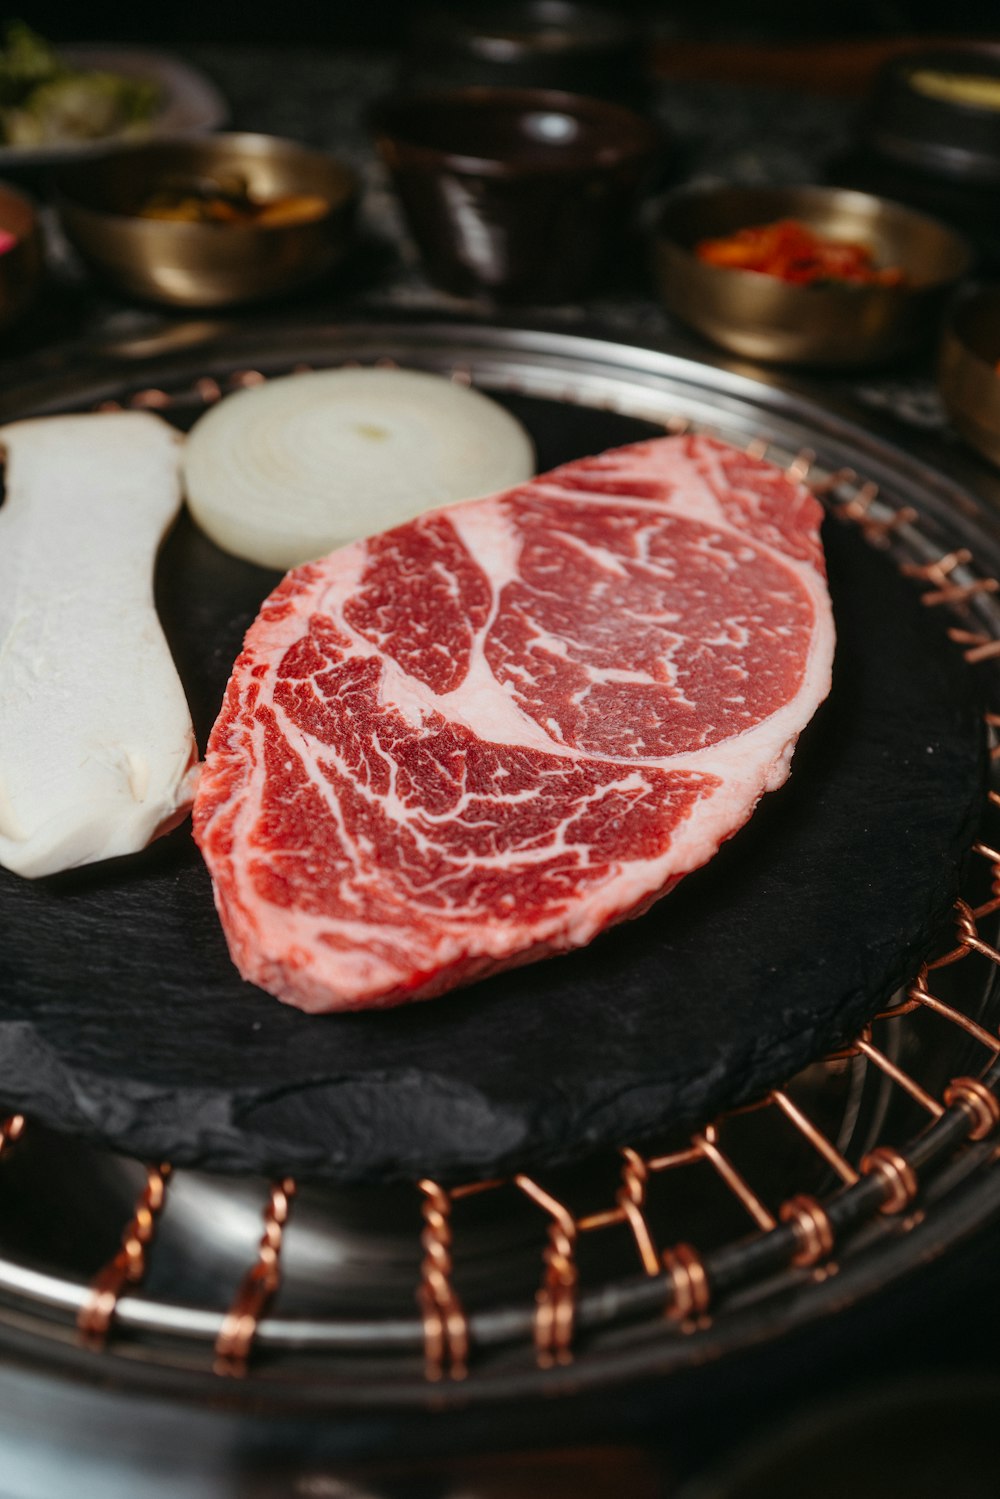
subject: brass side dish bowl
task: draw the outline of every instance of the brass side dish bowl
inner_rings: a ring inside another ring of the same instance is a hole
[[[1000,466],[1000,286],[978,288],[962,299],[950,310],[943,333],[938,370],[939,390],[946,409],[955,427],[966,441],[996,466]]]
[[[59,211],[68,236],[89,267],[126,294],[180,307],[207,308],[250,302],[281,294],[316,280],[336,265],[348,247],[360,189],[352,170],[333,157],[283,139],[252,133],[227,133],[195,140],[160,142],[129,148],[69,168],[57,181]],[[272,223],[185,222],[143,216],[143,206],[160,187],[181,182],[226,184],[238,180],[251,198],[263,202],[299,195],[322,199],[327,207],[306,220]]]
[[[654,232],[654,269],[663,303],[680,320],[728,351],[752,360],[831,368],[868,365],[889,359],[929,336],[942,312],[946,295],[971,264],[971,250],[963,237],[935,219],[885,199],[851,190],[810,186],[788,188],[716,186],[681,190],[665,199]],[[762,273],[707,264],[695,254],[699,241],[791,218],[832,239],[868,246],[878,267],[898,267],[904,274],[900,285],[855,285],[830,281],[802,286]]]
[[[5,184],[0,184],[0,330],[16,321],[30,306],[41,280],[42,272],[41,232],[35,210],[28,198]]]

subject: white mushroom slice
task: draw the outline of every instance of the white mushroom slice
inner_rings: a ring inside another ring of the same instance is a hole
[[[0,864],[23,876],[37,877],[139,850],[182,817],[192,800],[197,755],[188,705],[153,605],[152,576],[158,546],[180,508],[179,458],[182,438],[166,421],[148,412],[119,412],[37,418],[0,427],[0,444],[6,456],[6,499],[0,511]]]
[[[286,376],[233,392],[198,419],[185,446],[184,469],[188,505],[197,523],[222,549],[261,565],[283,570],[319,557],[344,544],[386,530],[432,508],[497,492],[526,481],[535,471],[534,445],[522,425],[494,399],[445,377],[420,371],[382,368],[340,368]]]

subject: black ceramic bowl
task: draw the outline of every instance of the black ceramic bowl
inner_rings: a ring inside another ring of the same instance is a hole
[[[863,145],[877,156],[901,166],[957,182],[1000,185],[1000,46],[985,43],[907,52],[886,64],[876,78],[863,126]]]
[[[637,107],[646,94],[642,32],[634,17],[604,6],[570,0],[492,0],[473,6],[460,0],[441,0],[416,11],[403,68],[403,84],[411,89],[471,86],[546,88],[606,98]]]
[[[655,127],[637,113],[607,101],[552,91],[467,88],[397,97],[378,108],[374,123],[379,150],[389,169],[430,278],[442,288],[459,295],[486,294],[498,300],[544,303],[571,300],[590,290],[627,231],[659,141]]]

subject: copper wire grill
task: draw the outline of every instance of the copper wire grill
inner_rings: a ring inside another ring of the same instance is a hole
[[[541,1371],[567,1366],[604,1332],[643,1318],[665,1339],[695,1340],[742,1298],[778,1297],[789,1289],[826,1280],[883,1234],[911,1232],[932,1207],[937,1178],[991,1169],[1000,1114],[1000,1038],[979,1016],[1000,964],[994,922],[1000,906],[1000,828],[973,848],[965,895],[955,904],[953,928],[900,994],[849,1042],[811,1068],[835,1077],[858,1068],[880,1085],[883,1102],[875,1137],[859,1155],[811,1116],[792,1081],[664,1146],[621,1149],[606,1201],[580,1208],[570,1187],[534,1176],[446,1185],[425,1178],[413,1186],[413,1232],[419,1239],[415,1318],[388,1320],[373,1341],[371,1325],[330,1320],[305,1326],[272,1314],[282,1283],[282,1249],[293,1223],[296,1182],[287,1178],[266,1186],[257,1251],[226,1308],[178,1319],[221,1377],[254,1374],[254,1351],[308,1347],[329,1352],[375,1347],[422,1358],[427,1382],[474,1382],[493,1350],[507,1343],[525,1347]],[[889,550],[902,570],[921,584],[923,605],[948,614],[947,632],[972,667],[1000,659],[1000,616],[989,607],[1000,580],[978,569],[970,547],[945,547],[912,505],[897,503],[850,469],[824,469],[808,447],[789,452],[762,436],[747,441],[747,450],[779,460],[795,478],[806,480],[840,521],[857,526],[870,544]],[[116,1252],[91,1280],[33,1292],[36,1303],[75,1319],[79,1339],[90,1349],[128,1353],[128,1333],[165,1327],[171,1318],[141,1295],[172,1173],[168,1162],[150,1165]],[[537,1282],[534,1299],[488,1307],[468,1305],[462,1290],[462,1222],[467,1200],[506,1192],[530,1203],[537,1221]],[[696,1217],[664,1219],[652,1204],[662,1185],[696,1178],[723,1193],[734,1226],[721,1242],[699,1244]],[[258,368],[242,368],[223,378],[204,374],[178,388],[145,387],[92,405],[197,412],[225,392],[266,378]],[[810,1161],[778,1194],[758,1181],[759,1156],[740,1150],[741,1138],[763,1118]],[[610,1286],[588,1286],[582,1263],[591,1244],[613,1234],[624,1236],[634,1268]],[[964,1068],[939,1083],[921,1047],[921,1029],[932,1020],[951,1036]],[[20,1113],[0,1122],[0,1158],[12,1155],[29,1127]],[[1000,762],[1000,711],[985,712],[992,766]],[[659,418],[672,433],[692,427],[690,415],[660,411]],[[0,1295],[19,1285],[18,1267],[0,1263]],[[481,374],[461,360],[450,365],[452,377],[465,383]],[[989,788],[986,825],[996,822],[1000,791]],[[493,372],[483,383],[517,390],[517,380]],[[546,393],[572,399],[572,386],[550,388]]]

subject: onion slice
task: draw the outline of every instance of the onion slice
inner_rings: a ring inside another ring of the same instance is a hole
[[[193,427],[185,449],[184,472],[189,507],[198,525],[223,549],[262,566],[286,570],[350,542],[386,530],[429,509],[505,489],[532,477],[535,463],[532,443],[521,424],[492,398],[444,377],[412,370],[377,368],[340,368],[281,377],[230,394],[204,414]]]

